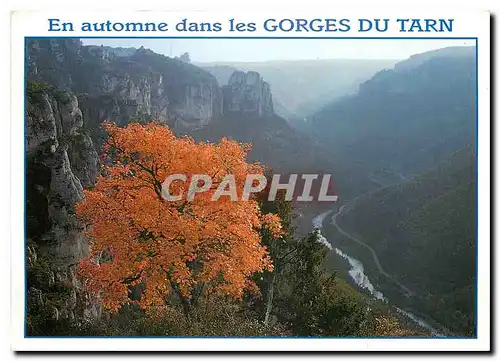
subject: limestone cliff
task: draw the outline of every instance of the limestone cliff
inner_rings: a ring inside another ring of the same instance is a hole
[[[83,233],[83,225],[78,222],[74,215],[74,204],[83,198],[83,188],[93,185],[98,173],[98,157],[91,139],[83,128],[83,118],[77,99],[74,95],[37,84],[29,83],[27,90],[28,102],[26,112],[25,144],[26,154],[26,226],[28,269],[28,306],[30,311],[28,321],[33,326],[33,317],[40,317],[44,310],[50,312],[54,319],[64,318],[70,320],[75,318],[75,312],[95,317],[98,312],[96,305],[85,304],[85,300],[77,301],[80,296],[80,286],[75,275],[76,266],[81,258],[88,254],[88,245]]]
[[[27,74],[29,80],[49,84],[60,89],[70,90],[78,96],[81,109],[86,120],[86,127],[91,130],[94,141],[98,140],[100,123],[104,120],[110,120],[122,125],[134,120],[145,122],[153,120],[162,121],[176,131],[185,132],[206,126],[223,115],[235,115],[240,114],[252,117],[266,117],[274,114],[271,86],[256,72],[235,71],[230,77],[227,85],[220,87],[215,77],[208,72],[181,59],[173,59],[143,48],[138,49],[130,48],[125,49],[100,46],[83,46],[78,39],[38,39],[27,42],[28,69]]]
[[[133,120],[145,121],[156,120],[163,121],[175,129],[189,129],[207,125],[222,113],[222,93],[216,79],[207,72],[191,64],[164,56],[143,48],[115,52],[111,47],[83,46],[79,40],[71,39],[40,39],[30,41],[27,46],[28,62],[28,79],[39,82],[45,82],[58,88],[71,90],[79,96],[81,109],[88,122],[87,127],[96,130],[104,119],[123,124]]]
[[[252,116],[261,117],[269,116],[274,114],[272,97],[270,85],[262,79],[259,73],[252,71],[247,72],[235,71],[228,80],[228,84],[223,87],[224,111],[225,116],[234,113],[241,113]]]

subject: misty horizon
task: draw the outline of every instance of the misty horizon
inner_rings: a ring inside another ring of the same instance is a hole
[[[409,41],[403,41],[396,39],[374,39],[368,40],[360,39],[243,39],[218,39],[118,39],[95,38],[91,39],[82,39],[83,45],[91,45],[130,48],[147,48],[157,53],[172,57],[178,56],[188,52],[193,63],[246,63],[292,61],[335,60],[403,60],[413,55],[447,47],[468,46],[475,46],[475,40],[457,40],[413,39]]]

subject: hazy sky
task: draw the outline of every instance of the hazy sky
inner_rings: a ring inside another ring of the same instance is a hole
[[[336,58],[351,59],[404,59],[414,54],[445,47],[452,46],[474,45],[475,41],[455,40],[423,40],[419,39],[385,40],[377,40],[309,39],[263,39],[144,39],[83,39],[84,44],[102,45],[128,47],[138,47],[143,46],[156,52],[169,56],[177,56],[185,52],[189,52],[192,62],[243,62],[277,60],[310,59],[332,59]]]

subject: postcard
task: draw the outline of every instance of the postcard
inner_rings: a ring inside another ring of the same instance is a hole
[[[336,8],[333,4],[319,10],[291,4],[285,13],[274,7],[248,12],[233,6],[227,12],[191,9],[171,11],[16,11],[12,13],[12,85],[11,150],[12,348],[21,351],[489,351],[490,346],[490,13],[483,11]]]

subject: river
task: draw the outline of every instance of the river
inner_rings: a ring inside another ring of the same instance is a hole
[[[350,256],[338,248],[332,246],[332,245],[321,233],[321,232],[325,218],[332,214],[334,211],[333,209],[322,213],[313,218],[312,223],[314,229],[317,230],[319,236],[318,241],[333,251],[339,256],[345,259],[349,264],[350,268],[348,272],[350,277],[358,287],[367,291],[376,299],[388,303],[390,302],[381,292],[377,290],[371,282],[368,276],[365,274],[362,262]],[[441,333],[427,323],[410,312],[404,310],[396,306],[395,307],[396,311],[428,331],[434,336],[441,337],[445,337]],[[342,206],[340,209],[332,218],[333,221],[338,214],[342,212]],[[345,232],[343,230],[341,233],[352,239],[352,237]],[[337,229],[341,231],[340,227],[337,224]],[[402,289],[407,289],[404,285]]]

